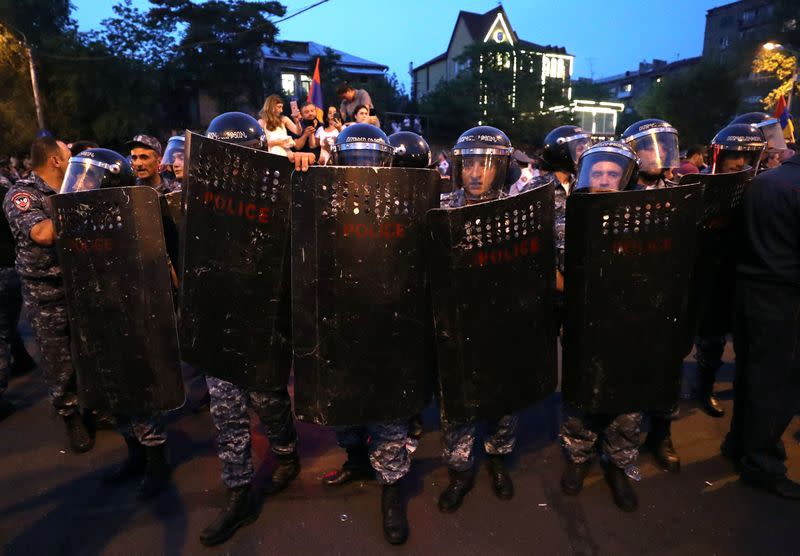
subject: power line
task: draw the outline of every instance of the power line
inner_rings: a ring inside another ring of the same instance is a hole
[[[228,36],[232,39],[265,27],[269,25],[277,25],[295,17],[331,0],[320,0],[312,4],[304,7],[278,20],[271,20]],[[37,55],[48,58],[69,61],[99,61],[117,58],[117,56],[110,55],[98,56],[71,56],[37,51]],[[173,50],[184,50],[193,49],[201,46],[223,42],[223,39],[208,39],[210,40],[198,41],[190,44],[180,45],[173,48]]]

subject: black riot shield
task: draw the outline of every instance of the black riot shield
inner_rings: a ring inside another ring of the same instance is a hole
[[[139,186],[56,195],[52,197],[57,235],[56,245],[63,275],[80,399],[85,406],[126,415],[133,415],[173,409],[183,404],[184,396],[176,323],[158,195],[152,188]]]
[[[563,391],[565,400],[591,412],[616,414],[644,410],[670,410],[676,402],[680,384],[684,342],[687,334],[689,289],[696,249],[696,227],[701,201],[701,185],[695,184],[657,190],[573,195],[568,198],[567,215],[565,291],[566,297]]]
[[[294,348],[295,412],[299,419],[327,425],[349,425],[405,418],[421,410],[429,400],[433,363],[428,356],[430,345],[429,307],[425,299],[425,274],[422,244],[425,212],[438,203],[439,175],[435,170],[394,168],[319,167],[294,174],[292,188],[292,317]]]
[[[453,209],[439,209],[428,212],[430,233],[427,239],[427,254],[433,301],[441,408],[444,418],[452,422],[463,422],[474,419],[499,417],[525,407],[554,392],[557,381],[556,329],[553,307],[555,272],[554,229],[554,187],[552,183],[514,197]]]
[[[179,273],[181,268],[179,251],[180,249],[180,231],[183,217],[182,198],[182,191],[176,191],[160,196],[161,201],[162,219],[164,226],[164,233],[166,246],[168,255]]]
[[[690,351],[695,335],[723,335],[732,330],[732,303],[735,281],[736,248],[741,230],[742,221],[741,208],[744,191],[753,178],[753,169],[738,172],[722,174],[692,174],[681,177],[681,184],[702,183],[702,204],[698,226],[698,246],[692,286],[690,290],[689,317],[690,326],[686,352]]]
[[[289,238],[289,191],[291,166],[287,158],[189,133],[187,137],[187,172],[184,183],[186,209],[181,240],[180,338],[184,360],[211,375],[244,387],[259,390],[272,390],[286,387],[291,361],[288,242]]]

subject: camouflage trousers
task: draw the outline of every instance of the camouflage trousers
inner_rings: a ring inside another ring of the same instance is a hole
[[[39,348],[46,382],[49,388],[52,404],[60,415],[69,416],[78,410],[78,401],[75,372],[72,364],[69,329],[64,289],[61,280],[30,280],[22,279],[23,297]]]
[[[574,463],[584,463],[593,459],[597,450],[597,443],[602,435],[602,451],[606,458],[615,466],[623,469],[636,463],[639,451],[639,437],[642,419],[642,413],[631,413],[615,415],[589,414],[573,410],[561,427],[560,436],[561,445],[568,459]]]
[[[116,415],[117,430],[128,440],[134,438],[142,445],[148,447],[156,447],[164,445],[166,441],[165,419],[163,413],[157,413],[146,415],[126,416]]]
[[[459,472],[473,469],[475,460],[474,449],[477,432],[477,423],[474,421],[466,423],[452,423],[442,419],[441,423],[444,461],[449,468]],[[488,420],[487,425],[487,430],[484,442],[484,451],[490,455],[507,455],[512,452],[516,441],[516,434],[518,423],[518,417],[514,415],[506,415],[496,420]]]
[[[695,341],[695,358],[700,372],[715,373],[723,364],[722,358],[727,338],[723,335],[711,335],[713,336],[698,337]]]
[[[350,454],[357,454],[362,450],[366,452],[381,484],[393,484],[406,475],[410,469],[410,455],[416,446],[409,438],[409,423],[407,419],[377,423],[361,426],[349,426],[335,427],[335,431],[338,445]]]
[[[15,341],[20,341],[18,336],[17,327],[22,303],[21,296],[20,282],[16,270],[12,267],[0,267],[0,397],[7,389],[12,363],[12,346]]]
[[[292,415],[290,397],[287,389],[268,392],[255,391],[239,387],[231,383],[208,375],[206,379],[210,396],[210,412],[218,434],[217,442],[218,456],[222,463],[222,480],[228,488],[235,488],[251,483],[254,473],[251,450],[251,434],[248,408],[252,409],[266,429],[271,449],[276,455],[287,455],[295,452],[297,437]]]

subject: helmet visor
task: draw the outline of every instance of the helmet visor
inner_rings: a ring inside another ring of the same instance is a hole
[[[332,164],[339,166],[385,167],[392,167],[393,154],[391,151],[375,149],[347,149],[343,150],[335,150],[332,154]]]
[[[610,150],[594,150],[587,153],[580,159],[578,167],[578,175],[575,190],[589,193],[622,191],[628,186],[636,167],[635,160],[618,152]]]
[[[763,134],[767,142],[767,148],[771,150],[784,150],[787,148],[782,128],[778,120],[772,119],[766,121],[758,126],[760,130]]]
[[[635,137],[630,143],[640,159],[640,171],[649,174],[658,174],[665,169],[680,167],[678,135],[671,132],[653,130]]]
[[[176,156],[179,156],[182,160],[184,155],[185,141],[182,137],[178,138],[171,138],[163,155],[161,163],[164,165],[173,165]]]
[[[463,187],[467,201],[482,201],[496,198],[504,185],[508,169],[510,156],[487,153],[478,153],[474,154],[464,154],[454,156],[454,167],[453,176],[454,188]]]
[[[576,165],[582,153],[591,146],[593,142],[592,137],[588,134],[581,134],[567,139],[567,146],[572,160]]]
[[[759,161],[761,156],[762,150],[731,150],[718,148],[713,151],[712,168],[712,173],[716,174],[720,174],[736,172],[749,168],[758,168]]]
[[[105,164],[90,159],[77,157],[72,157],[69,162],[61,187],[60,193],[71,193],[85,191],[90,191],[100,189],[107,171],[112,171],[108,168],[104,168]],[[117,174],[120,171],[117,166]]]

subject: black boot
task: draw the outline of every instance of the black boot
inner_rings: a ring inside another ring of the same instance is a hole
[[[258,518],[257,507],[249,484],[228,491],[228,497],[225,506],[215,520],[200,533],[200,542],[206,546],[214,546],[222,543],[229,539],[239,528],[253,523]]]
[[[82,415],[78,410],[70,415],[63,418],[67,429],[67,433],[71,450],[76,453],[85,453],[92,449],[94,444],[94,440],[90,435],[87,429]]]
[[[674,448],[671,438],[671,420],[661,417],[651,417],[651,427],[645,443],[648,448],[652,453],[657,463],[666,471],[676,473],[680,471],[680,459]]]
[[[166,486],[169,481],[171,470],[166,458],[166,449],[165,445],[153,447],[145,447],[146,462],[144,476],[139,486],[138,493],[139,500],[147,500],[157,495]]]
[[[492,483],[492,489],[497,498],[504,500],[510,500],[514,495],[514,488],[513,483],[506,466],[504,455],[493,455],[487,454],[487,464]]]
[[[585,479],[591,467],[592,462],[588,461],[581,463],[575,463],[568,460],[567,466],[562,476],[561,481],[562,491],[568,495],[576,495],[582,490]]]
[[[400,483],[399,481],[393,484],[383,486],[381,505],[382,509],[384,534],[387,541],[391,544],[399,545],[405,543],[409,534],[409,527],[406,514],[406,508]]]
[[[460,472],[452,469],[448,469],[450,480],[448,485],[440,495],[438,501],[438,507],[441,512],[446,513],[451,513],[456,511],[462,504],[464,497],[472,488],[474,484],[474,475],[472,469]]]
[[[714,387],[716,376],[716,369],[711,369],[703,368],[698,365],[698,372],[700,376],[699,395],[699,400],[704,411],[710,416],[718,418],[724,416],[725,411],[721,403],[714,395]]]
[[[145,448],[137,441],[135,437],[125,437],[128,452],[125,460],[120,464],[114,467],[107,473],[103,476],[103,481],[109,484],[116,484],[140,476],[145,472],[146,464]]]
[[[297,476],[301,468],[300,461],[297,452],[295,451],[290,454],[277,456],[278,464],[272,474],[271,483],[267,490],[271,494],[275,494],[286,488]]]
[[[338,486],[346,484],[353,481],[374,479],[374,471],[371,466],[366,447],[360,447],[347,449],[348,457],[341,469],[334,470],[325,474],[322,479],[323,484],[329,486]]]
[[[624,470],[612,464],[607,464],[605,472],[605,477],[612,490],[614,500],[616,505],[625,512],[632,512],[636,510],[638,506],[638,500],[629,479]]]

